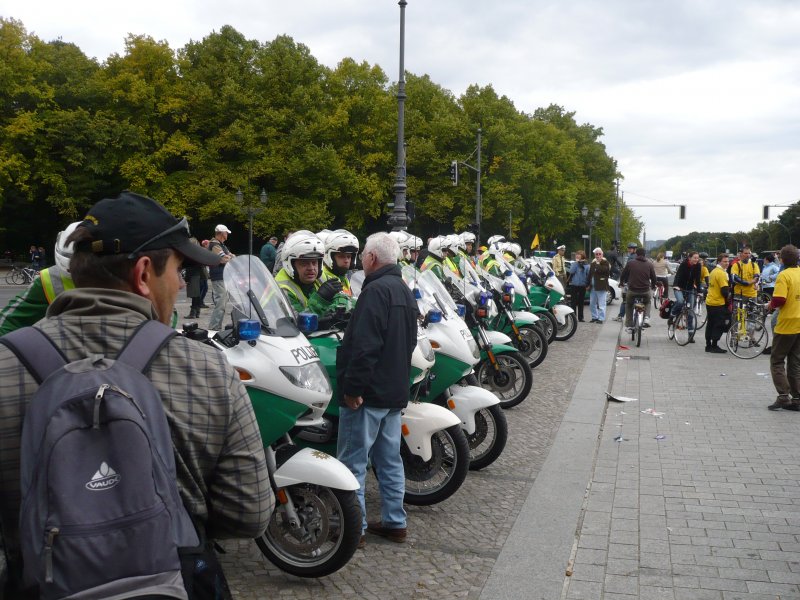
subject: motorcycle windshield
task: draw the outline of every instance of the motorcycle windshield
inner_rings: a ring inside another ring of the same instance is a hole
[[[432,305],[442,311],[448,318],[457,316],[457,310],[456,303],[440,280],[436,276],[431,270],[420,273],[417,284],[424,298],[428,299]]]
[[[260,321],[265,328],[264,334],[285,337],[295,337],[299,332],[295,323],[294,313],[276,281],[259,258],[251,255],[240,255],[227,263],[223,272],[225,285],[231,306],[231,313],[234,323],[240,319],[252,319]]]
[[[509,263],[504,257],[498,257],[497,260],[501,268],[506,274],[504,281],[500,282],[501,287],[495,287],[498,291],[502,289],[502,283],[505,282],[511,283],[514,287],[515,293],[523,296],[527,295],[527,289],[519,277],[514,266]],[[494,277],[489,274],[488,275],[494,279],[499,279]]]

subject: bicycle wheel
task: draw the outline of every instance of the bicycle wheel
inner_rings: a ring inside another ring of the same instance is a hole
[[[652,297],[653,304],[656,310],[660,310],[661,306],[663,302],[663,289],[660,284],[656,289],[653,294],[653,299]]]
[[[638,312],[636,318],[635,332],[636,334],[636,346],[639,347],[641,346],[642,332],[643,328],[644,314],[643,312]]]
[[[769,341],[768,327],[761,320],[747,318],[744,321],[734,320],[726,335],[726,342],[729,350],[736,356],[743,359],[751,359],[760,355],[768,345]]]
[[[700,297],[695,303],[693,309],[694,314],[696,319],[695,324],[695,329],[698,330],[702,329],[705,325],[707,321],[707,313],[706,306],[704,300]]]
[[[673,318],[668,324],[667,331],[667,336],[669,340],[673,340],[675,336],[675,323]]]
[[[690,328],[690,323],[695,317],[693,311],[688,308],[684,308],[674,319],[674,334],[676,343],[680,346],[684,346],[688,344],[694,333]]]
[[[26,277],[22,269],[13,269],[10,273],[11,283],[15,285],[23,285],[26,281]]]

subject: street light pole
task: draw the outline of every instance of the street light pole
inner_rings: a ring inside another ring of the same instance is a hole
[[[248,202],[247,207],[249,222],[248,254],[253,255],[253,229],[254,215],[265,207],[267,202],[267,194],[263,187],[259,195],[260,206],[256,208],[252,203]],[[244,195],[240,188],[236,190],[235,197],[236,201],[239,206],[243,206],[244,202]]]
[[[589,246],[588,250],[591,251],[592,249],[592,232],[594,225],[596,225],[599,219],[601,210],[598,208],[594,208],[592,217],[589,216],[589,209],[584,205],[581,209],[581,214],[585,221],[589,229]]]
[[[393,188],[394,196],[394,206],[387,222],[393,231],[405,231],[409,223],[406,204],[406,192],[407,188],[404,149],[405,142],[404,133],[404,104],[406,96],[405,89],[404,62],[405,20],[405,8],[407,4],[406,0],[399,0],[400,12],[400,38],[399,73],[397,97],[398,103],[397,161],[396,176]]]

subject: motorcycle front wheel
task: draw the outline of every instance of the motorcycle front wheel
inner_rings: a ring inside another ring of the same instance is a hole
[[[573,336],[577,329],[577,318],[574,312],[566,315],[564,324],[558,324],[555,339],[559,341],[565,341]]]
[[[534,368],[543,362],[548,353],[548,344],[543,333],[533,325],[524,325],[519,328],[522,341],[515,344],[518,349],[527,359],[531,367]]]
[[[493,463],[502,453],[507,441],[508,433],[508,426],[505,414],[499,404],[482,409],[475,414],[476,429],[474,433],[467,436],[470,452],[470,470],[479,470]]]
[[[277,504],[265,533],[255,541],[268,560],[284,571],[299,577],[314,578],[329,575],[339,570],[350,560],[356,550],[361,536],[362,518],[361,509],[355,491],[347,491],[309,484],[296,484],[284,489],[293,502],[300,521],[294,528],[283,504]]]
[[[495,394],[500,402],[500,406],[505,409],[518,405],[527,397],[531,389],[533,381],[532,371],[526,359],[517,351],[494,355],[499,369],[493,366],[488,358],[482,360],[475,371],[479,386]]]
[[[460,425],[454,425],[433,434],[431,441],[432,447],[432,455],[430,460],[426,461],[410,451],[404,440],[401,445],[401,452],[405,473],[405,491],[404,502],[413,505],[426,506],[438,503],[450,497],[460,488],[468,473],[470,461],[470,446]]]
[[[541,332],[543,333],[548,344],[552,343],[555,340],[558,327],[558,323],[556,317],[548,311],[543,311],[541,312],[534,313],[540,320],[536,322],[536,326],[540,328]]]

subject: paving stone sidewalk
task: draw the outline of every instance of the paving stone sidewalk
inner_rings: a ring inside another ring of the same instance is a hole
[[[619,350],[613,375],[613,394],[637,398],[637,402],[607,404],[594,471],[579,525],[572,577],[566,577],[561,598],[617,600],[648,599],[770,600],[800,597],[800,453],[797,448],[800,413],[767,410],[775,395],[769,375],[768,356],[749,360],[704,352],[704,330],[699,332],[697,343],[681,347],[666,338],[666,325],[653,312],[653,327],[646,331],[641,348],[631,345],[629,336],[621,341],[631,349]]]

